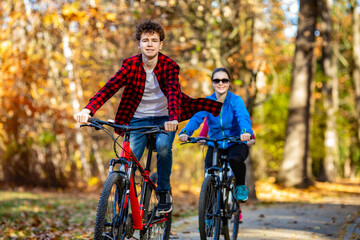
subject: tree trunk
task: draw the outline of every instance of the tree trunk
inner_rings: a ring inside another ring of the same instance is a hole
[[[289,114],[287,124],[286,136],[283,161],[279,173],[278,181],[288,187],[307,187],[310,183],[308,168],[308,150],[310,141],[309,136],[310,101],[311,99],[311,86],[313,78],[314,68],[314,56],[315,30],[317,14],[317,0],[300,0],[300,7],[298,29],[296,40],[296,47],[293,65],[292,80],[289,105]]]
[[[256,200],[257,200],[257,198],[255,186],[256,178],[254,172],[254,168],[252,160],[251,155],[249,154],[245,162],[247,170],[246,175],[246,181],[250,191],[249,194],[249,199]]]
[[[336,169],[335,167],[336,163],[339,159],[339,151],[336,118],[336,113],[338,110],[338,90],[337,67],[336,58],[333,57],[332,50],[333,46],[331,42],[332,40],[332,24],[331,15],[332,1],[326,0],[322,0],[321,15],[322,20],[321,24],[321,28],[323,40],[322,53],[322,69],[326,78],[323,85],[324,97],[324,107],[326,111],[326,116],[325,145],[325,156],[323,164],[324,164],[323,168],[324,174],[319,174],[325,178],[319,180],[333,182],[336,174]]]
[[[102,159],[100,155],[98,143],[95,141],[93,141],[92,144],[92,148],[97,167],[99,171],[99,177],[104,183],[107,177]]]
[[[353,78],[355,94],[355,112],[357,120],[357,133],[358,145],[360,145],[360,17],[357,9],[359,8],[357,1],[354,1],[354,6],[352,7],[353,11],[353,55],[354,61]]]
[[[252,52],[255,57],[253,64],[251,64],[252,68],[248,69],[250,73],[250,85],[247,89],[252,89],[252,91],[247,91],[246,107],[251,117],[254,110],[256,100],[258,97],[258,81],[262,82],[266,81],[264,73],[261,71],[261,67],[264,63],[263,56],[264,55],[263,51],[264,41],[263,37],[261,33],[265,25],[265,20],[262,14],[262,5],[254,5],[252,8],[252,25],[251,30],[252,48]],[[249,198],[254,200],[258,198],[257,197],[255,188],[256,178],[253,161],[250,153],[246,162],[247,172],[246,176],[247,180],[247,184],[250,190]],[[261,93],[261,99],[265,98]],[[263,108],[263,106],[260,107]]]
[[[71,49],[69,45],[69,36],[65,33],[64,33],[62,41],[64,54],[66,61],[66,68],[68,75],[68,76],[70,83],[70,89],[72,97],[72,106],[75,114],[76,113],[80,111],[80,104],[78,98],[80,98],[81,100],[82,94],[82,90],[80,86],[76,82],[74,75],[72,60],[72,53]],[[76,142],[79,147],[80,153],[80,158],[83,170],[83,174],[86,179],[90,176],[90,169],[86,160],[85,153],[85,145],[84,138],[82,132],[78,131],[76,131]]]

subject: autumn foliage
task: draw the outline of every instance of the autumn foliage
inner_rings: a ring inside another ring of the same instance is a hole
[[[138,53],[137,45],[133,34],[137,23],[145,19],[158,19],[167,31],[163,51],[181,65],[180,81],[184,92],[194,97],[206,96],[212,92],[209,81],[209,76],[215,67],[226,66],[232,74],[234,92],[242,96],[252,117],[252,121],[257,137],[257,144],[251,149],[256,178],[263,179],[278,173],[282,158],[290,88],[292,57],[294,53],[294,38],[285,36],[284,29],[290,25],[281,2],[277,0],[263,1],[195,1],[191,0],[181,1],[49,1],[42,0],[26,1],[3,0],[0,4],[0,177],[0,187],[11,188],[18,186],[56,188],[72,188],[99,187],[106,176],[108,160],[114,157],[111,141],[106,135],[87,129],[78,129],[72,115],[80,110],[100,87],[118,70],[124,58]],[[351,86],[351,75],[349,59],[351,59],[351,17],[346,6],[339,5],[334,9],[344,21],[335,36],[341,45],[338,55],[341,62],[339,84],[341,104],[338,114],[339,129],[343,132],[340,150],[337,177],[354,177],[358,174],[360,158],[356,137],[356,115],[354,111],[354,92]],[[183,183],[197,187],[202,182],[204,150],[196,146],[183,147],[175,140],[174,147],[173,183],[178,184]],[[320,107],[323,101],[321,87],[326,79],[316,78],[316,89],[312,98],[316,103],[313,108],[315,112],[313,138],[316,150],[312,151],[314,175],[318,177],[324,158],[324,109]],[[97,112],[96,117],[103,119],[113,118],[120,97],[121,91]],[[315,47],[319,57],[320,44]]]

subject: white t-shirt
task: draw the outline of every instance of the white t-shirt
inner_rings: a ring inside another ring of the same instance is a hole
[[[134,114],[134,118],[142,118],[156,116],[168,116],[168,106],[167,99],[162,92],[160,88],[159,83],[153,70],[146,70],[146,81],[143,96],[139,105]]]

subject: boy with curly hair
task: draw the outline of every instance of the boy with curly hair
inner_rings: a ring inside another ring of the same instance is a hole
[[[163,124],[168,134],[157,134],[156,139],[158,181],[157,192],[159,197],[158,210],[161,213],[166,213],[172,211],[172,196],[171,192],[170,179],[172,164],[172,146],[177,128],[178,123],[192,117],[196,112],[203,111],[207,111],[217,116],[220,113],[222,104],[205,98],[193,99],[181,92],[179,81],[179,73],[180,69],[177,63],[165,55],[160,52],[165,36],[164,30],[160,23],[151,20],[147,20],[136,26],[136,40],[141,53],[124,60],[122,66],[118,71],[89,101],[86,107],[80,112],[75,115],[75,119],[79,122],[83,123],[87,122],[89,117],[94,115],[97,110],[122,87],[124,88],[119,106],[115,118],[115,123],[133,126],[158,125]],[[130,135],[130,146],[135,156],[140,159],[144,151],[147,140],[145,135],[137,134]]]

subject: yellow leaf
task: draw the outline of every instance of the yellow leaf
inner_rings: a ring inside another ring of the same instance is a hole
[[[51,13],[51,14],[44,16],[43,21],[45,26],[48,26],[61,27],[61,21],[60,16],[55,13]]]
[[[5,51],[11,48],[12,44],[10,40],[7,40],[3,41],[0,45],[0,55],[3,55]]]
[[[116,19],[116,14],[114,13],[106,13],[105,16],[106,19],[110,21],[115,21]]]
[[[92,177],[89,181],[88,184],[89,182],[89,186],[93,186],[97,184],[99,181],[100,180],[96,177]]]
[[[50,26],[52,23],[51,15],[45,15],[43,18],[44,25],[46,26]]]
[[[104,82],[103,80],[99,82],[98,86],[101,87],[105,85],[105,80]]]
[[[68,17],[72,15],[76,15],[78,11],[78,6],[79,8],[78,4],[74,3],[70,5],[65,5],[62,10],[62,13],[63,15]]]
[[[77,18],[76,18],[80,25],[84,25],[84,24],[88,23],[89,17],[85,11],[79,11],[77,15]]]

